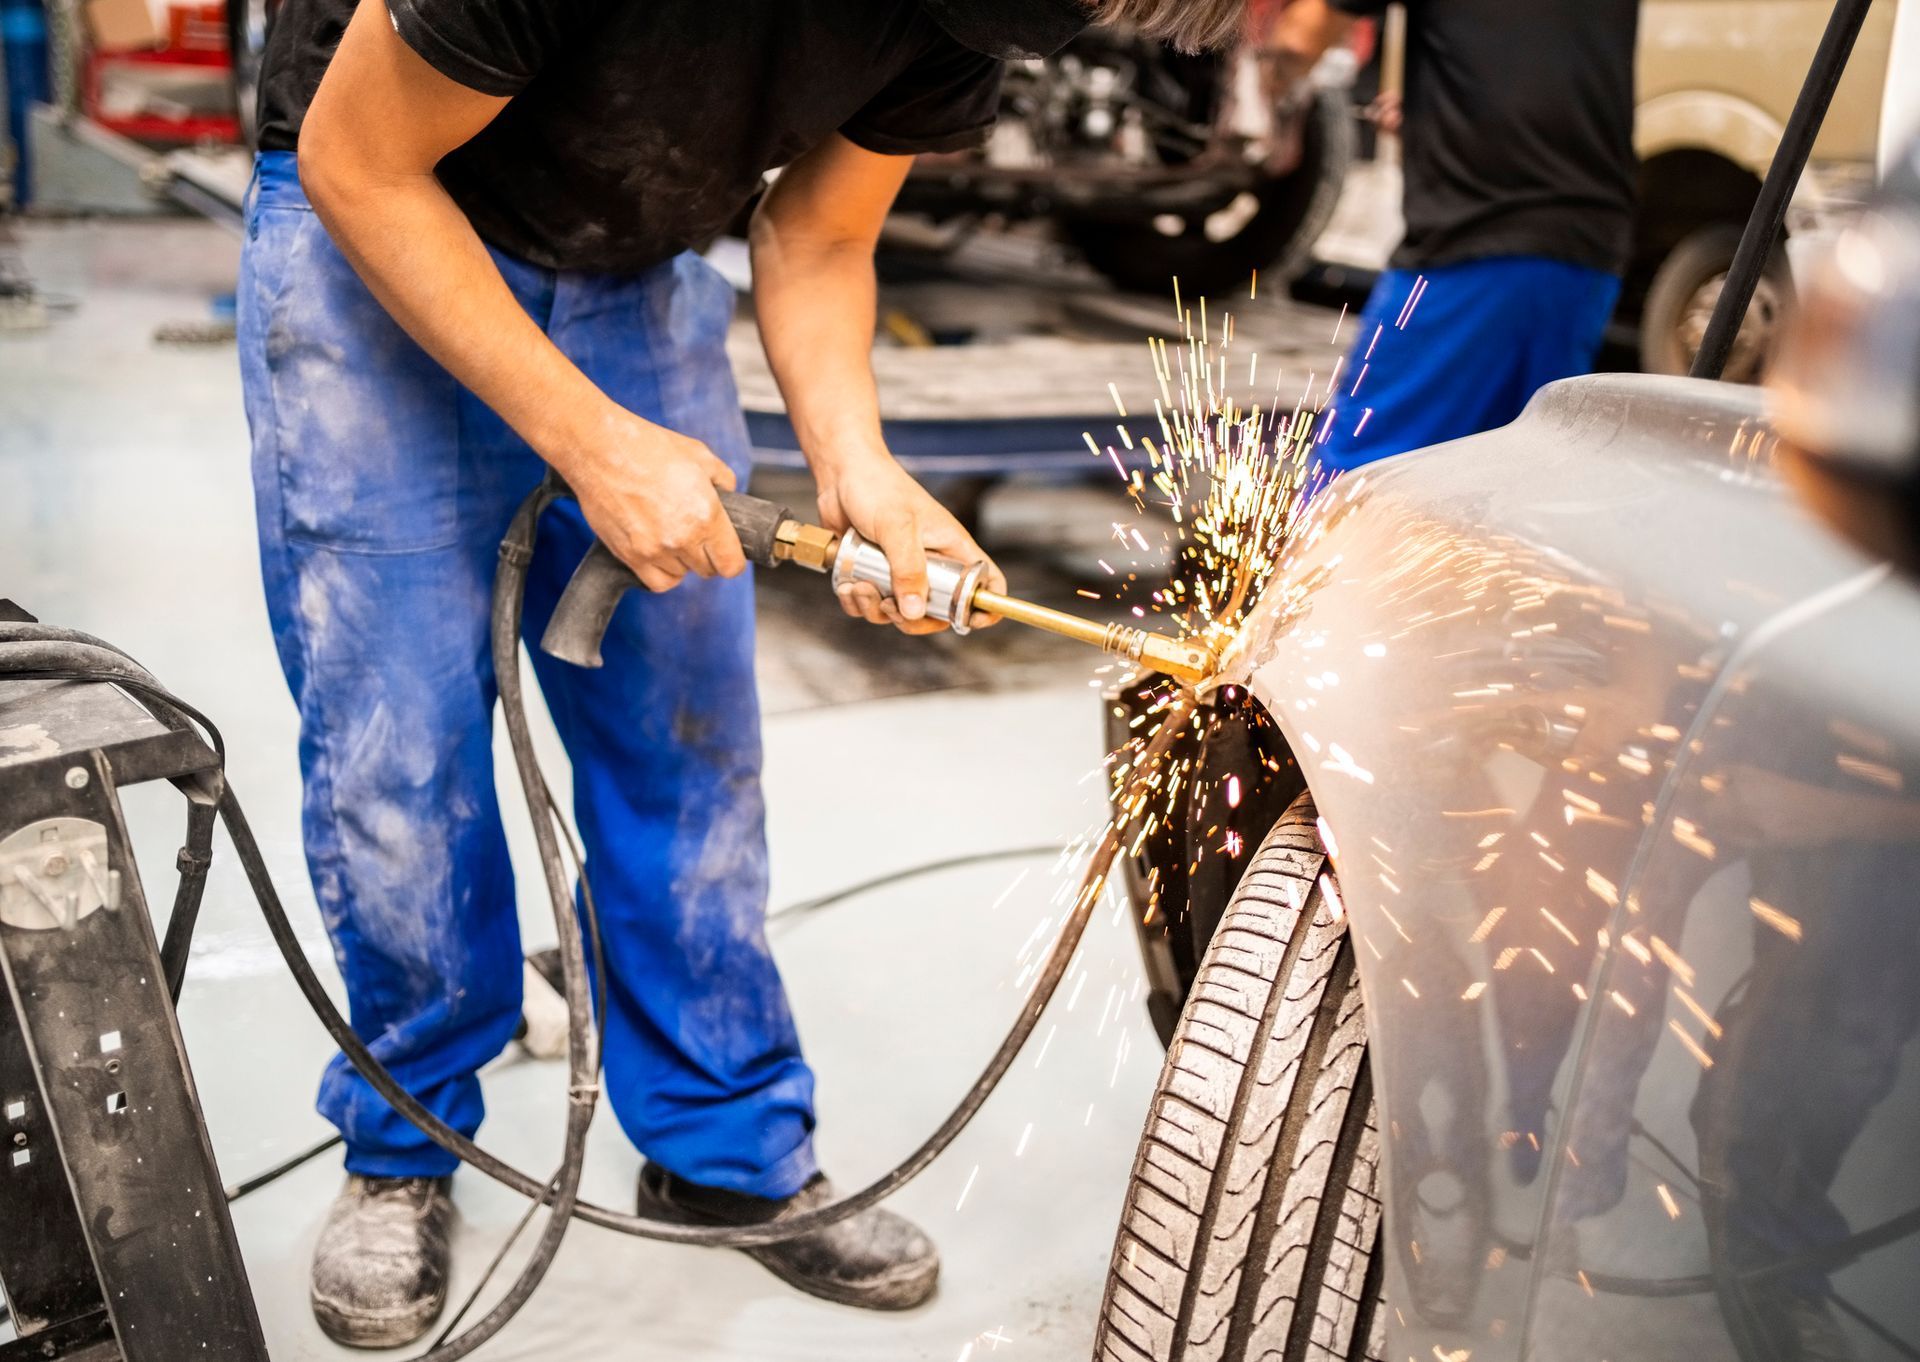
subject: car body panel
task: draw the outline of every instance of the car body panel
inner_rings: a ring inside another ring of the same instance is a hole
[[[1721,677],[1652,832],[1596,996],[1620,1002],[1598,1008],[1588,1035],[1565,1145],[1579,1156],[1559,1163],[1543,1262],[1579,1265],[1588,1276],[1538,1275],[1529,1338],[1531,1356],[1560,1357],[1587,1339],[1631,1344],[1614,1355],[1683,1354],[1699,1362],[1751,1357],[1844,1355],[1810,1342],[1797,1351],[1770,1341],[1838,1332],[1852,1311],[1850,1356],[1895,1356],[1873,1332],[1920,1343],[1920,1239],[1908,1236],[1853,1259],[1845,1241],[1920,1206],[1920,1056],[1913,1045],[1920,1005],[1920,706],[1901,660],[1920,658],[1920,592],[1883,572],[1858,575],[1772,618],[1747,640]]]
[[[1762,647],[1793,656],[1789,624],[1831,603],[1884,591],[1920,619],[1908,584],[1891,582],[1791,503],[1771,465],[1772,439],[1754,392],[1684,380],[1602,375],[1548,386],[1510,427],[1384,462],[1333,485],[1261,599],[1227,674],[1271,713],[1313,790],[1333,852],[1368,1005],[1386,1160],[1392,1356],[1563,1357],[1585,1311],[1565,1298],[1588,1253],[1640,1254],[1633,1237],[1586,1244],[1588,1225],[1666,1228],[1667,1275],[1698,1276],[1712,1266],[1636,1169],[1647,1154],[1631,1123],[1640,1101],[1672,1100],[1676,1050],[1701,1067],[1661,1018],[1703,1026],[1669,987],[1694,948],[1679,924],[1652,933],[1646,922],[1688,922],[1704,882],[1667,872],[1674,848],[1739,838],[1717,826],[1734,801],[1723,786],[1704,809],[1687,802],[1686,772],[1709,779],[1693,748],[1720,741],[1716,724],[1742,692],[1728,665]],[[1901,694],[1855,722],[1879,732],[1920,723],[1920,703]],[[1650,1339],[1592,1356],[1672,1357],[1671,1345]],[[1911,1101],[1887,1117],[1908,1148],[1920,1148]],[[1722,926],[1752,948],[1752,910]],[[1633,984],[1621,972],[1644,954],[1656,969]],[[1606,1022],[1631,1008],[1640,1024],[1617,1037]],[[1672,1138],[1673,1112],[1647,1111]],[[1694,997],[1710,1019],[1722,999]],[[1588,1090],[1583,1061],[1603,1077]]]
[[[1643,5],[1635,74],[1640,110],[1635,147],[1643,158],[1683,145],[1716,149],[1758,175],[1763,175],[1833,7],[1821,0],[1649,0]],[[1815,161],[1873,161],[1896,6],[1882,3],[1871,8],[1813,151]],[[1706,118],[1692,136],[1679,135],[1671,120],[1656,121],[1648,117],[1655,107],[1691,96],[1715,97],[1699,106]],[[1719,111],[1736,106],[1742,111],[1741,124],[1772,128],[1763,146],[1743,136],[1722,140],[1714,131]]]

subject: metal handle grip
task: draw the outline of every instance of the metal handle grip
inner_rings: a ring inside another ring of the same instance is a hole
[[[603,666],[601,645],[622,595],[641,584],[633,572],[597,538],[566,586],[542,637],[541,646],[547,654],[581,667]],[[776,566],[775,547],[779,527],[793,517],[780,505],[742,493],[720,490],[717,494],[750,562],[766,567]]]

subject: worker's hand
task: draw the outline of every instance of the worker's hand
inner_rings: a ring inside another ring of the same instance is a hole
[[[591,528],[606,546],[633,570],[649,591],[662,592],[675,588],[689,573],[703,577],[735,577],[746,569],[741,543],[720,502],[715,488],[734,489],[736,480],[732,470],[702,443],[613,407],[589,452],[568,462],[565,473]]]
[[[1375,98],[1363,112],[1363,117],[1371,121],[1384,133],[1397,135],[1401,132],[1403,121],[1403,97],[1397,92],[1384,92]]]
[[[825,527],[839,532],[852,528],[881,549],[888,559],[893,585],[893,598],[884,600],[874,586],[860,582],[841,590],[840,601],[846,614],[877,624],[890,623],[909,634],[928,634],[947,627],[944,621],[927,618],[926,558],[929,553],[967,563],[986,562],[983,585],[996,592],[1005,592],[1005,577],[955,518],[889,456],[880,453],[821,474],[818,492],[819,510]],[[979,628],[997,622],[997,618],[976,612],[969,623]]]

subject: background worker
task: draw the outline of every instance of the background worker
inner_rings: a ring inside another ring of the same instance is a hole
[[[249,200],[239,322],[264,575],[277,648],[300,712],[306,856],[360,1032],[395,1075],[444,1121],[471,1134],[483,1117],[477,1070],[503,1048],[520,1013],[521,949],[493,771],[488,609],[496,546],[514,508],[552,465],[579,499],[549,515],[527,583],[526,628],[538,638],[567,573],[596,533],[654,592],[625,599],[607,636],[605,670],[576,670],[534,651],[534,666],[573,765],[575,812],[591,864],[606,953],[605,1086],[619,1122],[645,1155],[642,1212],[713,1224],[763,1220],[832,1199],[813,1157],[813,1083],[763,931],[767,875],[749,585],[741,548],[715,496],[746,477],[749,446],[724,352],[731,290],[690,248],[726,228],[775,165],[786,167],[752,221],[755,298],[763,342],[817,481],[820,518],[876,540],[892,562],[895,600],[856,586],[842,600],[849,613],[925,633],[925,551],[978,561],[986,555],[887,453],[869,361],[875,310],[873,244],[915,152],[971,145],[994,121],[1001,56],[1057,49],[1089,19],[1078,0],[793,0],[746,6],[677,0],[286,0],[268,43],[262,82],[261,155]],[[317,1243],[311,1284],[315,1315],[331,1338],[359,1346],[397,1345],[423,1333],[444,1304],[453,1163],[338,1059],[325,1075],[318,1106],[345,1133],[349,1179]],[[905,1308],[932,1293],[939,1263],[929,1240],[900,1217],[874,1209],[814,1235],[750,1252],[798,1288],[858,1306]],[[1104,0],[1103,13],[1180,41],[1220,37],[1238,24],[1241,0]]]
[[[1406,234],[1370,295],[1332,399],[1333,432],[1319,448],[1320,465],[1329,473],[1508,423],[1544,383],[1589,371],[1616,303],[1630,248],[1636,168],[1632,139],[1637,0],[1408,0],[1404,97],[1375,106],[1384,128],[1401,134]],[[1382,16],[1389,0],[1297,0],[1278,14],[1266,40],[1278,63],[1300,75],[1360,16]]]

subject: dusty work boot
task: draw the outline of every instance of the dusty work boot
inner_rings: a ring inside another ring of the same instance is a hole
[[[333,1205],[316,1246],[311,1277],[311,1304],[320,1329],[334,1342],[357,1348],[397,1347],[421,1337],[442,1311],[447,1291],[452,1211],[448,1178],[381,1178],[352,1175]]]
[[[939,1273],[938,1252],[927,1236],[907,1220],[882,1208],[870,1208],[828,1227],[796,1239],[742,1250],[792,1286],[823,1299],[872,1310],[904,1310],[920,1305],[933,1296]],[[693,1184],[649,1163],[640,1170],[638,1205],[640,1215],[684,1223],[710,1225],[747,1225],[788,1218],[834,1202],[838,1195],[824,1174],[817,1174],[794,1196],[777,1200]]]

